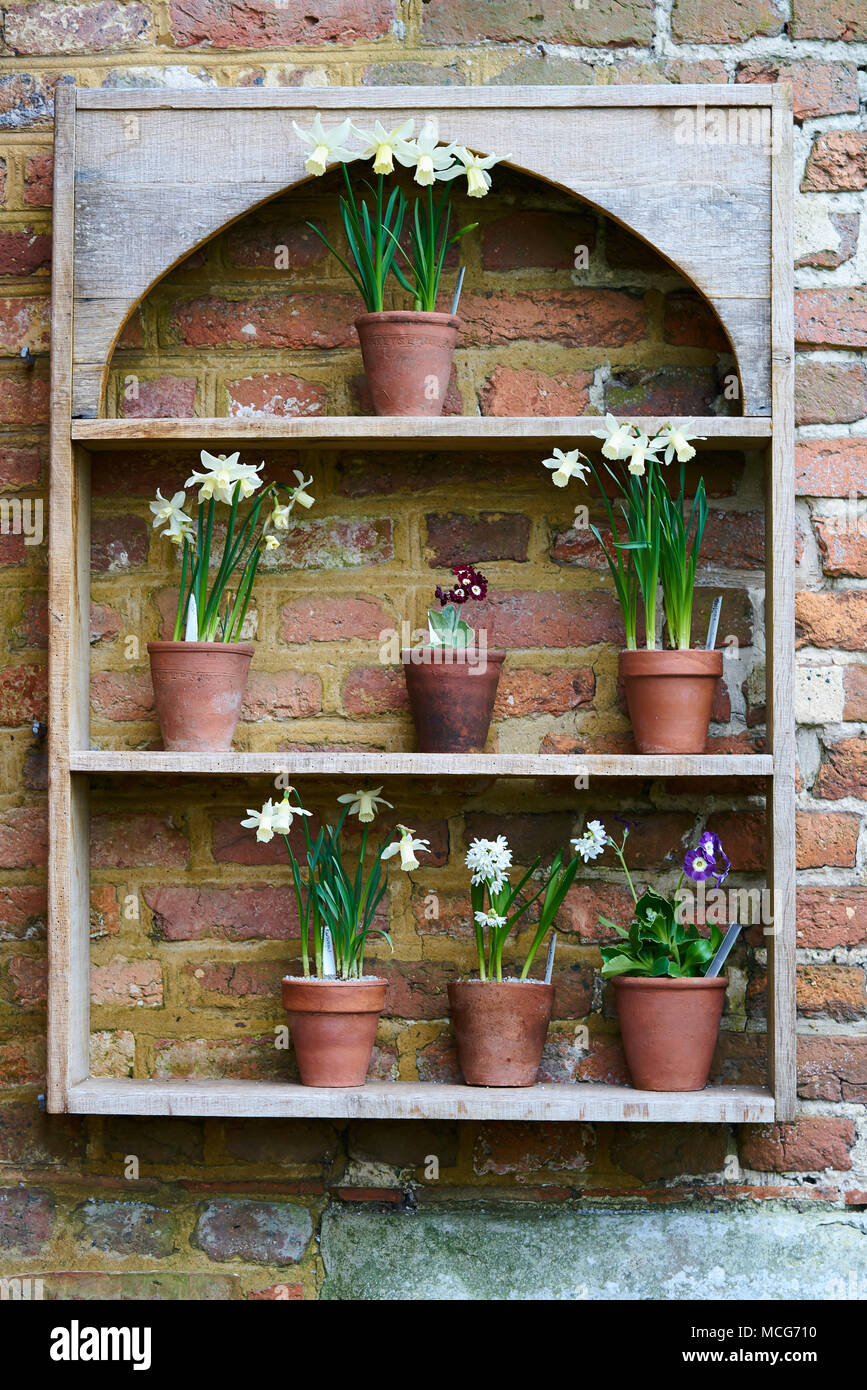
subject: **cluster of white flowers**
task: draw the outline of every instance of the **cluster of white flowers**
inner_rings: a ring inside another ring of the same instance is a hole
[[[505,836],[500,835],[494,840],[476,838],[472,841],[465,859],[466,867],[472,871],[471,883],[475,885],[486,883],[490,894],[498,893],[508,881],[508,871],[512,865],[512,853]]]
[[[202,471],[194,471],[186,481],[185,488],[198,487],[198,503],[214,501],[231,506],[237,487],[239,500],[247,500],[261,487],[264,462],[257,466],[241,464],[238,451],[228,457],[224,455],[214,456],[202,449],[201,454]],[[186,541],[195,546],[196,530],[194,521],[184,509],[187,498],[184,490],[176,492],[171,499],[166,499],[158,488],[155,501],[150,503],[150,509],[154,515],[153,527],[165,527],[160,533],[177,546]],[[290,515],[296,503],[308,510],[316,500],[307,490],[313,482],[312,477],[305,478],[300,470],[295,469],[296,486],[290,489],[286,503],[276,502],[263,527],[264,549],[272,551],[280,546],[279,533],[288,532]]]
[[[599,857],[603,852],[609,842],[609,838],[603,824],[598,820],[591,820],[585,826],[583,835],[571,842],[577,853],[586,863]]]
[[[508,919],[495,913],[486,913],[483,911],[478,911],[474,913],[474,918],[477,924],[482,927],[491,927],[498,928],[504,926]]]
[[[684,463],[693,458],[696,452],[690,441],[701,437],[690,434],[694,422],[690,420],[679,426],[669,422],[652,437],[635,426],[620,422],[608,413],[605,417],[605,433],[598,432],[596,437],[604,440],[601,451],[604,457],[619,461],[628,461],[628,472],[641,477],[645,471],[648,457],[656,458],[660,451],[664,450],[662,461],[668,466],[676,456],[678,462]]]
[[[295,816],[310,816],[311,812],[291,803],[285,798],[275,804],[269,799],[258,812],[249,808],[247,812],[248,818],[240,822],[244,828],[256,829],[256,840],[267,844],[276,833],[287,834],[291,828]]]
[[[491,155],[482,157],[455,143],[440,144],[435,123],[427,122],[417,137],[412,138],[415,121],[409,120],[388,132],[377,119],[371,131],[356,127],[349,118],[330,130],[325,130],[318,112],[308,131],[293,123],[296,134],[310,150],[304,166],[310,175],[321,176],[331,164],[338,162],[346,164],[359,159],[373,159],[373,172],[380,175],[392,174],[396,162],[404,167],[414,169],[414,181],[421,186],[431,186],[438,180],[450,180],[465,174],[468,197],[485,197],[491,186],[490,169],[504,157]],[[355,148],[349,147],[352,140],[361,142]]]

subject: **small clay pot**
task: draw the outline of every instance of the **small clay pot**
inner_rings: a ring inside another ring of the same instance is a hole
[[[526,1087],[535,1084],[545,1042],[555,994],[555,986],[536,981],[474,981],[449,982],[448,993],[461,1071],[468,1085],[499,1087]]]
[[[717,682],[722,674],[723,653],[716,650],[623,650],[619,657],[619,667],[637,748],[640,753],[673,754],[699,754],[705,752],[712,705]]]
[[[445,313],[410,311],[385,311],[363,314],[354,322],[360,341],[367,382],[374,411],[377,416],[440,416],[442,412],[449,383],[459,323],[457,316]]]
[[[309,979],[285,977],[282,982],[283,1004],[287,1011],[302,1083],[309,1086],[330,1087],[359,1087],[365,1084],[379,1017],[385,1002],[387,981],[377,978],[350,981]]]
[[[727,976],[676,979],[620,976],[613,979],[616,1005],[625,1054],[634,1086],[639,1090],[658,1091],[695,1091],[706,1086],[717,1041],[728,981]]]
[[[483,751],[488,735],[501,669],[506,653],[502,650],[457,649],[441,647],[425,647],[403,651],[401,655],[410,704],[416,728],[420,752],[470,753]]]
[[[165,750],[188,752],[229,751],[240,714],[250,664],[255,648],[248,643],[191,642],[160,641],[147,643],[156,708]]]

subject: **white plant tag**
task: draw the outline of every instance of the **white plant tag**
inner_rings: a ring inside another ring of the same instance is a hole
[[[198,640],[198,616],[195,595],[191,593],[187,612],[185,636],[184,640],[188,642]]]
[[[322,960],[323,978],[336,978],[336,966],[332,936],[329,927],[325,926],[323,934]]]

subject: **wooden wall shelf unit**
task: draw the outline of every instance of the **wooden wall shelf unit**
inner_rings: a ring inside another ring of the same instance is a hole
[[[738,1122],[793,1118],[795,1102],[794,605],[793,364],[791,98],[786,87],[480,88],[225,90],[203,92],[87,91],[57,87],[51,385],[50,631],[49,1110],[86,1114],[381,1117]],[[369,125],[387,107],[392,125],[410,116],[438,116],[451,137],[478,150],[509,149],[511,165],[587,200],[644,238],[683,272],[712,304],[733,343],[741,385],[744,417],[710,417],[696,422],[709,447],[766,452],[766,563],[767,754],[689,757],[497,755],[462,758],[402,753],[185,754],[93,751],[89,732],[90,456],[102,450],[305,442],[316,447],[533,449],[558,443],[594,447],[599,418],[515,419],[494,418],[106,419],[101,416],[111,353],[129,313],[157,280],[221,228],[305,179],[299,142],[288,137],[291,120],[308,121],[315,109]],[[331,1091],[269,1081],[106,1080],[89,1075],[89,779],[131,772],[141,775],[272,775],[283,770],[302,777],[356,773],[385,777],[757,776],[766,780],[767,876],[775,907],[775,932],[768,936],[768,1085],[709,1088],[700,1093],[655,1094],[593,1083],[492,1091],[448,1084],[372,1083],[357,1091]],[[726,139],[709,139],[707,113],[719,114]]]

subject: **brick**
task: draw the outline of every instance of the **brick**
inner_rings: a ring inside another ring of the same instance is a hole
[[[255,415],[306,417],[325,414],[327,391],[324,385],[302,379],[291,373],[263,373],[225,382],[225,390],[229,416],[236,418]]]
[[[91,679],[91,704],[94,714],[116,722],[122,722],[152,719],[155,713],[153,688],[149,672],[103,672],[93,672]]]
[[[139,1201],[91,1200],[72,1211],[72,1220],[79,1244],[86,1248],[117,1256],[135,1256],[158,1259],[171,1257],[177,1249],[169,1212],[155,1204]]]
[[[53,1301],[195,1301],[238,1301],[242,1297],[239,1278],[235,1275],[222,1277],[192,1273],[110,1273],[80,1272],[60,1273],[52,1271],[46,1280],[45,1297]]]
[[[762,1172],[817,1172],[829,1169],[848,1171],[852,1166],[850,1151],[855,1139],[853,1121],[844,1117],[810,1116],[792,1123],[761,1126],[745,1125],[740,1128],[740,1158],[744,1167]]]
[[[51,238],[49,234],[31,226],[18,230],[5,230],[0,233],[0,275],[19,276],[28,276],[47,271],[51,263]],[[47,327],[42,333],[47,341]]]
[[[819,348],[867,348],[867,286],[819,289],[804,289],[795,291],[795,337],[797,345]]]
[[[41,1036],[30,1034],[0,1035],[0,1086],[5,1087],[40,1084],[45,1081],[45,1041]]]
[[[402,1169],[423,1167],[429,1154],[438,1158],[441,1169],[454,1167],[458,1160],[458,1125],[452,1122],[419,1121],[418,1125],[407,1126],[401,1122],[369,1121],[362,1120],[350,1123],[347,1136],[347,1149],[350,1159],[365,1163],[380,1163]]]
[[[106,1116],[103,1123],[103,1151],[107,1159],[122,1159],[125,1155],[134,1154],[142,1164],[169,1165],[176,1173],[178,1164],[201,1164],[204,1157],[204,1129],[202,1121],[177,1117],[165,1118],[150,1116],[146,1117]]]
[[[422,11],[422,42],[443,45],[475,43],[486,41],[509,42],[519,40],[532,43],[570,44],[596,46],[609,45],[648,44],[654,31],[651,0],[630,0],[616,4],[606,0],[587,8],[575,8],[570,0],[427,0]]]
[[[458,968],[450,963],[412,961],[404,962],[378,958],[367,962],[366,969],[389,981],[383,1013],[385,1018],[416,1019],[434,1019],[446,1017],[448,1013],[447,984],[459,976]]]
[[[494,708],[494,719],[545,714],[563,714],[575,709],[592,708],[595,691],[595,676],[591,667],[572,670],[557,668],[540,671],[532,669],[517,669],[506,666],[501,676]]]
[[[539,472],[540,455],[537,449],[532,453],[505,452],[464,456],[463,452],[453,453],[446,451],[402,455],[400,471],[395,471],[393,457],[387,451],[380,454],[369,452],[339,454],[337,461],[337,488],[339,496],[355,498],[407,494],[431,493],[440,501],[445,488],[451,489],[462,483],[470,483],[475,490],[494,484],[499,490],[525,485],[527,477]]]
[[[254,1127],[246,1121],[227,1121],[224,1126],[224,1140],[227,1153],[243,1162],[286,1167],[331,1162],[344,1146],[334,1126],[325,1120],[260,1119]]]
[[[225,887],[168,885],[143,888],[143,898],[153,914],[153,928],[156,938],[167,941],[179,941],[215,938],[231,941],[260,940],[284,940],[298,935],[298,919],[294,891],[290,886],[279,887],[262,884],[241,884]]]
[[[221,961],[212,961],[198,966],[193,962],[184,965],[184,974],[193,980],[193,988],[199,1003],[204,996],[219,996],[210,1003],[220,1003],[220,998],[230,1003],[247,996],[279,998],[281,981],[286,972],[286,961],[274,961],[229,963]]]
[[[18,807],[0,811],[0,868],[6,869],[31,867],[43,865],[47,862],[47,852],[48,844],[46,815],[44,810],[28,807]]]
[[[787,82],[792,85],[794,118],[799,121],[837,114],[858,111],[857,66],[853,63],[823,62],[814,58],[791,62],[771,57],[746,61],[737,65],[736,78],[737,83],[768,83]]]
[[[501,365],[496,367],[479,389],[478,398],[481,414],[485,416],[571,416],[585,413],[590,405],[588,389],[593,383],[593,373],[585,371],[557,374],[551,374],[530,368],[517,368]]]
[[[802,191],[857,191],[867,187],[867,133],[853,130],[832,130],[820,133],[816,138],[809,155],[801,185]]]
[[[53,150],[41,150],[36,153],[27,156],[24,171],[24,201],[27,206],[50,207],[53,200]]]
[[[494,1121],[484,1123],[479,1130],[473,1150],[473,1170],[476,1175],[521,1176],[544,1171],[583,1172],[592,1167],[596,1156],[596,1134],[593,1126],[575,1121],[554,1125],[520,1122],[506,1123]]]
[[[867,39],[867,18],[847,0],[793,0],[792,12],[791,35],[794,39],[815,38],[840,39],[850,41]]]
[[[863,1104],[867,1098],[867,1040],[862,1037],[826,1037],[806,1035],[798,1038],[798,1095],[805,1099],[835,1102],[843,1101]]]
[[[819,497],[845,497],[851,492],[867,492],[867,441],[856,438],[801,441],[795,445],[795,485],[797,495]]]
[[[280,639],[291,644],[305,644],[309,642],[322,642],[377,639],[382,631],[392,628],[395,620],[374,598],[341,596],[336,595],[319,597],[313,595],[286,603],[281,610]]]
[[[170,305],[170,340],[188,347],[303,348],[326,348],[358,346],[353,321],[364,310],[361,302],[346,294],[277,294],[231,301],[210,295]]]
[[[827,812],[798,812],[796,818],[796,842],[797,868],[802,869],[822,867],[850,867],[854,866],[860,820],[859,816],[853,813]]]
[[[332,517],[309,521],[297,521],[281,538],[281,547],[272,560],[266,553],[263,569],[325,569],[338,570],[386,563],[394,558],[394,523],[392,518],[350,518]]]
[[[6,9],[5,42],[8,50],[19,55],[53,55],[119,51],[140,48],[154,41],[153,18],[147,7],[132,0],[122,4],[112,0],[97,0],[93,3],[54,4],[38,2],[11,5]]]
[[[47,424],[49,417],[49,389],[47,380],[31,371],[23,379],[12,377],[0,380],[0,424],[8,427],[42,425]]]
[[[612,929],[599,922],[600,914],[626,927],[632,919],[633,900],[627,888],[595,880],[575,882],[567,894],[556,921],[557,931],[574,933],[582,943],[608,942],[615,939],[616,935]]]
[[[135,1053],[135,1036],[130,1030],[102,1030],[90,1033],[90,1071],[93,1076],[118,1079],[132,1077],[134,1069]]]
[[[395,0],[329,0],[312,6],[308,0],[245,0],[233,3],[227,0],[170,0],[170,15],[172,35],[177,48],[204,47],[210,49],[246,49],[283,48],[287,46],[376,40],[385,36],[396,17]]]
[[[523,86],[528,85],[592,85],[594,81],[594,69],[588,63],[557,56],[543,50],[513,63],[501,72],[487,79],[485,85]]]
[[[105,573],[121,573],[145,565],[147,561],[149,529],[147,523],[137,515],[127,515],[93,518],[91,532],[91,567],[94,572]]]
[[[820,552],[823,572],[833,577],[867,577],[867,517],[863,516],[857,518],[839,517],[814,517],[814,526]]]
[[[417,1062],[419,1080],[425,1082],[452,1083],[463,1084],[463,1077],[458,1063],[456,1047],[453,1036],[447,1033],[418,1049]]]
[[[90,618],[90,646],[113,642],[122,632],[122,620],[119,613],[107,605],[92,602]]]
[[[555,968],[552,977],[552,982],[555,987],[555,998],[552,1016],[555,1020],[582,1018],[588,1016],[592,1007],[594,972],[592,967],[582,962],[574,961],[568,965],[562,965]]]
[[[512,648],[546,648],[586,647],[601,643],[622,641],[622,619],[615,598],[605,591],[540,591],[517,589],[489,593],[487,600],[477,607],[473,627],[487,629],[488,645]]]
[[[657,274],[671,274],[671,265],[650,244],[619,224],[607,219],[605,223],[605,257],[610,268],[633,270]],[[636,82],[644,79],[641,74],[645,71],[642,65],[624,65],[617,67],[616,75],[611,78],[612,83],[631,82],[634,74]],[[663,80],[661,74],[653,70],[654,76],[648,75],[647,80]],[[597,78],[602,78],[602,71],[597,71]]]
[[[30,724],[35,720],[46,720],[48,711],[47,669],[43,666],[27,665],[7,666],[0,673],[0,727],[12,728]]]
[[[0,76],[0,129],[50,128],[54,117],[54,92],[58,83],[70,84],[74,81],[73,76],[56,74],[35,74],[19,72]]]
[[[315,674],[294,670],[273,673],[252,671],[249,677],[242,704],[241,719],[256,722],[267,718],[280,719],[299,718],[314,715],[321,710],[321,680]]]
[[[429,565],[436,568],[451,567],[470,558],[478,565],[492,560],[526,562],[530,531],[530,518],[524,513],[489,511],[470,515],[463,513],[427,513],[425,517],[426,535],[424,555]],[[467,609],[467,620],[473,625],[473,607]]]
[[[847,720],[860,721],[867,720],[867,666],[859,665],[846,667],[844,677],[844,705],[843,718]]]
[[[651,1127],[642,1124],[616,1124],[610,1142],[610,1159],[616,1167],[647,1184],[689,1175],[719,1173],[726,1167],[727,1131],[724,1125],[697,1124],[689,1125],[662,1124]]]
[[[719,43],[740,42],[756,37],[775,36],[783,32],[786,15],[770,0],[675,0],[671,17],[672,36],[679,42]]]
[[[827,222],[837,235],[837,242],[836,246],[818,247],[797,258],[795,262],[796,267],[812,266],[820,268],[835,268],[852,259],[857,250],[860,228],[860,214],[828,211]],[[827,240],[830,242],[834,239],[828,235]]]
[[[867,943],[867,894],[863,889],[839,887],[802,887],[797,892],[797,945],[803,948],[829,950],[838,947],[859,947]]]
[[[735,512],[713,509],[709,510],[700,553],[702,565],[715,565],[738,569],[764,569],[765,555],[764,512]]]
[[[275,1049],[275,1035],[271,1033],[259,1038],[236,1033],[229,1039],[212,1038],[202,1039],[157,1039],[154,1043],[154,1079],[175,1079],[179,1078],[261,1080],[267,1079],[297,1080],[286,1052]]]
[[[867,592],[838,590],[833,592],[812,593],[801,591],[796,594],[796,647],[811,646],[856,651],[863,650],[867,644]]]
[[[708,368],[659,367],[654,368],[619,369],[609,380],[605,389],[605,409],[616,415],[633,415],[691,416],[711,414],[714,401],[719,392],[719,385],[715,372]]]
[[[150,380],[136,378],[131,386],[128,377],[119,392],[119,411],[124,418],[156,418],[189,417],[194,415],[197,383],[195,377],[180,377],[164,375]]]
[[[189,860],[189,844],[183,831],[175,826],[171,819],[148,814],[126,813],[95,816],[92,821],[91,850],[91,865],[96,868],[132,868],[139,867],[186,868]]]
[[[577,246],[584,246],[591,252],[595,245],[596,221],[593,217],[580,215],[569,218],[546,211],[514,212],[485,226],[481,238],[483,267],[489,271],[511,271],[535,268],[553,270],[573,268]]]
[[[840,1022],[853,1022],[867,1017],[867,994],[864,970],[853,966],[813,963],[797,967],[797,1005],[799,1014],[805,1018],[828,1017]]]
[[[45,1003],[47,996],[47,960],[29,956],[14,956],[9,959],[8,972],[11,988],[12,1002],[23,1008],[35,1008]]]
[[[848,424],[867,416],[867,369],[860,364],[853,363],[839,364],[809,362],[795,364],[795,389],[796,423],[800,425],[823,423]]]
[[[595,344],[608,347],[637,343],[649,333],[646,312],[641,296],[617,290],[580,288],[566,291],[528,291],[509,296],[492,291],[465,295],[461,299],[462,344],[486,346],[526,340],[541,340],[571,347],[584,347]]]
[[[39,450],[30,446],[20,447],[0,445],[0,487],[4,490],[11,488],[36,487],[40,484],[42,475],[41,460]]]
[[[547,864],[567,842],[570,835],[574,833],[575,817],[572,812],[540,813],[513,813],[497,814],[481,811],[472,811],[465,815],[464,839],[468,847],[474,838],[493,839],[500,833],[506,836],[513,851],[514,863],[528,867],[538,855]]]
[[[23,1258],[32,1258],[41,1254],[52,1238],[55,1222],[55,1203],[50,1194],[37,1188],[16,1186],[0,1189],[0,1249],[8,1256]]]
[[[813,786],[813,794],[819,798],[832,800],[847,797],[867,797],[867,737],[861,736],[825,744],[818,776]]]
[[[307,1209],[295,1203],[227,1199],[209,1202],[201,1208],[192,1242],[212,1260],[220,1262],[237,1258],[270,1265],[284,1265],[296,1263],[301,1259],[312,1236],[312,1221]]]
[[[411,890],[411,905],[416,931],[420,936],[441,936],[456,940],[476,940],[471,922],[468,900],[465,893],[440,893],[413,883]]]
[[[49,338],[48,313],[48,299],[17,297],[0,299],[0,355],[19,356],[24,347],[33,352],[47,351]]]
[[[95,1005],[133,1005],[146,1008],[160,1008],[163,1003],[163,988],[162,971],[159,962],[152,960],[130,960],[123,956],[118,956],[106,965],[91,965],[91,1002]]]
[[[252,1290],[246,1294],[246,1299],[254,1301],[303,1301],[304,1295],[303,1285],[297,1284],[278,1283],[270,1285],[258,1290]]]
[[[295,274],[321,264],[328,254],[323,242],[306,223],[273,219],[269,217],[260,219],[251,213],[229,232],[225,241],[230,263],[242,269],[274,271],[281,268],[276,262],[287,260],[286,274]]]
[[[351,716],[358,718],[373,717],[397,712],[408,708],[408,697],[402,668],[379,666],[357,666],[351,669],[342,687],[341,700],[344,711]]]
[[[695,347],[727,353],[731,352],[731,346],[725,330],[710,304],[701,296],[691,292],[679,291],[666,295],[663,316],[663,334],[665,342],[673,345]]]

